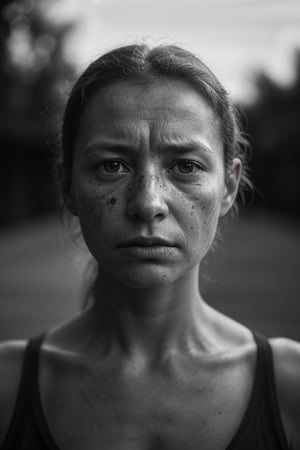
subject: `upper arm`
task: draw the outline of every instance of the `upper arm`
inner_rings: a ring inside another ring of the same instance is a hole
[[[17,397],[19,386],[22,370],[24,356],[24,352],[26,345],[26,341],[7,341],[9,342],[0,343],[0,443],[3,441],[11,419]]]
[[[278,395],[282,418],[288,437],[292,445],[292,450],[300,450],[300,343],[289,339],[281,338],[277,338],[270,341],[272,347],[274,359],[274,369]]]

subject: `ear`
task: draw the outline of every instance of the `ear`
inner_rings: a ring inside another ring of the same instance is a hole
[[[62,194],[65,203],[68,209],[72,215],[76,216],[78,215],[77,210],[76,204],[74,198],[72,184],[71,177],[67,175],[65,168],[63,166],[62,162],[59,162],[57,167],[59,180],[60,182]]]
[[[224,192],[220,210],[220,217],[225,216],[231,208],[234,202],[237,195],[241,174],[242,168],[242,163],[239,158],[234,158],[231,166],[228,170],[227,175],[226,173]]]

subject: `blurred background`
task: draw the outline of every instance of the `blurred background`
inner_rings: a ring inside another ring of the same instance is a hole
[[[60,221],[57,204],[57,190],[53,168],[57,135],[55,123],[59,123],[66,94],[74,78],[94,57],[114,47],[145,38],[162,39],[176,43],[198,54],[218,76],[243,112],[242,120],[252,146],[253,155],[251,165],[252,179],[258,191],[249,205],[229,227],[222,245],[209,259],[209,280],[202,281],[202,292],[208,302],[248,326],[269,336],[284,336],[300,340],[300,52],[300,4],[298,0],[181,0],[58,0],[2,0],[0,4],[0,147],[1,151],[0,184],[0,340],[29,337],[71,317],[79,311],[83,295],[85,252],[74,244]]]

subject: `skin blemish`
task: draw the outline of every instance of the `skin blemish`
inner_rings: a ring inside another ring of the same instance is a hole
[[[113,197],[111,198],[107,198],[106,203],[106,205],[115,205],[117,203],[117,199]]]
[[[113,197],[110,199],[110,203],[113,205],[115,205],[117,203],[117,199]]]

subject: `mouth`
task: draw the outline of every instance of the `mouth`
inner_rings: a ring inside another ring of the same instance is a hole
[[[173,255],[176,246],[170,241],[166,239],[159,237],[136,237],[128,240],[122,243],[118,246],[123,254],[127,256],[131,256],[141,258],[157,258],[168,257]]]
[[[176,246],[173,243],[166,239],[159,237],[137,237],[128,240],[117,246],[123,248],[134,247],[172,247]]]

